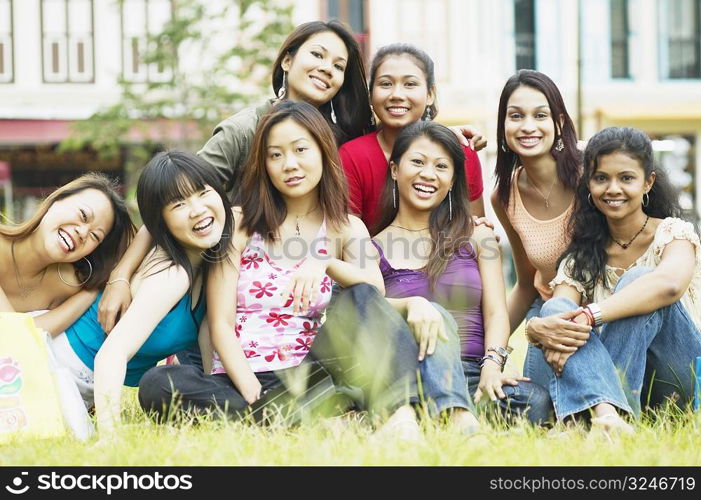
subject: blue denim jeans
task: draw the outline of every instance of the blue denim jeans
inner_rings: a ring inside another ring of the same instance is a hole
[[[561,376],[556,376],[539,349],[530,348],[528,362],[529,370],[537,377],[546,376],[558,419],[583,411],[603,402],[608,402],[625,411],[639,415],[641,407],[641,394],[647,371],[649,384],[658,401],[675,393],[679,395],[681,404],[687,404],[693,396],[693,381],[692,364],[695,357],[701,355],[701,336],[687,312],[679,301],[650,313],[621,319],[604,325],[600,330],[600,335],[593,331],[587,343],[568,359]],[[575,309],[577,305],[569,299],[555,298],[545,303],[541,312],[542,317]],[[637,266],[624,273],[614,290],[615,294],[639,277],[653,270],[647,267]]]
[[[435,416],[446,410],[453,408],[469,409],[466,381],[461,364],[459,338],[457,332],[457,324],[453,316],[437,303],[431,303],[442,315],[445,323],[448,340],[439,339],[433,354],[425,357],[423,361],[419,363],[420,381],[420,392],[431,416]]]
[[[552,406],[549,393],[544,387],[534,383],[521,381],[515,386],[505,385],[501,387],[506,396],[504,399],[498,399],[493,403],[485,396],[480,400],[479,409],[487,409],[494,405],[502,417],[509,421],[516,417],[526,417],[528,421],[536,425],[541,425],[551,420]],[[467,382],[467,389],[472,399],[478,387],[481,374],[480,359],[465,357],[462,361],[462,366]]]

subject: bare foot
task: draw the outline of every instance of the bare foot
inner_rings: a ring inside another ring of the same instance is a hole
[[[456,432],[465,436],[470,436],[476,434],[481,430],[481,426],[479,422],[472,412],[462,409],[455,409],[450,416],[450,428]]]
[[[399,408],[372,436],[377,439],[401,441],[411,443],[417,443],[423,441],[423,435],[417,421],[415,412],[410,406],[406,405]]]

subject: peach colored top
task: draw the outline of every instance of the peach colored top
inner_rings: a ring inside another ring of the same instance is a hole
[[[555,277],[557,269],[557,261],[567,248],[571,240],[567,225],[574,206],[574,198],[566,210],[561,214],[553,219],[543,220],[534,218],[526,209],[522,201],[518,187],[518,178],[523,167],[519,166],[513,173],[511,183],[511,191],[506,209],[506,214],[512,226],[521,239],[524,249],[529,260],[536,270],[533,284],[543,300],[547,300],[552,297],[552,291],[549,286],[549,282]]]

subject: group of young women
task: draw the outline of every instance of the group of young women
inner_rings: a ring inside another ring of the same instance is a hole
[[[444,416],[457,431],[470,435],[479,429],[476,404],[489,400],[507,420],[521,416],[536,424],[580,416],[608,431],[633,431],[625,416],[671,396],[682,406],[692,395],[692,360],[701,354],[701,245],[693,224],[683,221],[676,197],[662,170],[654,166],[650,139],[633,128],[608,128],[590,138],[583,156],[559,90],[545,74],[523,69],[506,81],[498,109],[496,184],[491,203],[510,241],[518,280],[507,299],[497,241],[484,215],[482,169],[475,151],[486,144],[470,127],[447,128],[432,121],[437,112],[433,61],[420,48],[398,43],[380,49],[372,62],[368,87],[358,44],[340,22],[314,22],[299,26],[282,45],[272,73],[276,97],[224,120],[198,155],[178,151],[160,152],[143,168],[136,197],[144,224],[136,234],[121,199],[107,179],[91,173],[55,191],[29,221],[18,227],[0,226],[0,311],[49,311],[36,317],[57,360],[71,372],[87,407],[94,405],[99,432],[111,432],[120,419],[121,385],[138,386],[141,407],[163,418],[185,411],[242,417],[272,389],[290,386],[321,368],[355,407],[377,416],[379,431],[411,440],[420,439],[419,415]],[[529,347],[523,377],[504,373],[509,337],[525,318]],[[155,365],[176,353],[179,364]]]

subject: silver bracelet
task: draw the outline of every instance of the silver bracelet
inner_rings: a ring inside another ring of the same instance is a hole
[[[128,279],[120,277],[109,281],[105,284],[110,285],[111,285],[121,281],[125,282],[129,287],[130,285],[130,283]]]
[[[487,349],[487,352],[494,352],[501,357],[504,363],[506,362],[508,358],[510,353],[510,349],[509,348],[505,348],[501,346],[492,346]]]

